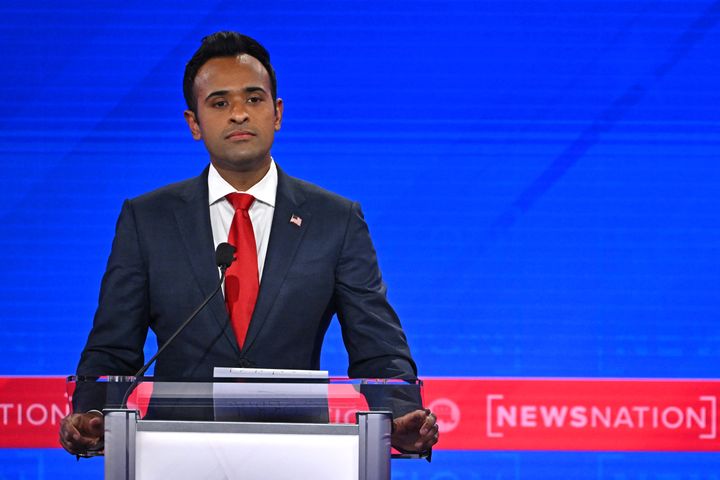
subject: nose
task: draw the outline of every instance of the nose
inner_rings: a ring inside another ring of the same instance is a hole
[[[235,103],[232,107],[230,114],[230,121],[236,123],[241,123],[245,122],[248,118],[248,114],[244,104],[242,103]]]

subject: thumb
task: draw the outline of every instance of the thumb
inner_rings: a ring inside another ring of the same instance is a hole
[[[102,436],[104,429],[104,424],[103,419],[101,416],[90,414],[81,414],[76,425],[77,430],[82,434],[86,436]]]
[[[89,430],[93,435],[102,436],[104,433],[104,419],[100,415],[89,420],[88,424]]]

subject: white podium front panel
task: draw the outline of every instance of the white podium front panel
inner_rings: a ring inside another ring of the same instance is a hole
[[[216,432],[146,431],[140,427],[136,435],[136,453],[135,466],[136,480],[170,479],[174,480],[195,479],[221,480],[232,479],[254,480],[311,478],[315,480],[357,480],[359,475],[359,437],[351,434],[274,433]],[[298,431],[315,429],[314,425],[294,425]],[[267,426],[259,426],[258,431]]]

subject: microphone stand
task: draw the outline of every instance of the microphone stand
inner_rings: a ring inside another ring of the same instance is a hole
[[[131,394],[139,384],[143,375],[155,361],[159,356],[190,323],[198,314],[220,290],[223,284],[229,263],[228,265],[220,265],[221,273],[220,281],[210,296],[208,296],[202,304],[195,309],[192,313],[185,321],[161,347],[143,367],[136,373],[132,382],[123,398],[120,408],[127,408],[127,402]]]

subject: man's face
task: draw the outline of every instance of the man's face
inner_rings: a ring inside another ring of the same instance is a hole
[[[241,55],[234,57],[219,57],[211,59],[200,68],[194,82],[194,90],[197,106],[197,114],[187,109],[184,114],[194,139],[203,140],[214,166],[220,170],[243,172],[257,171],[268,166],[270,161],[270,151],[274,138],[274,132],[280,130],[282,115],[282,99],[277,99],[277,109],[272,100],[269,74],[258,60],[248,55]]]

